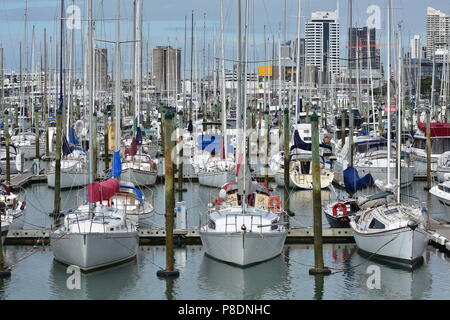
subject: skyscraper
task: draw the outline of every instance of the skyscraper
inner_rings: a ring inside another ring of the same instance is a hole
[[[351,45],[351,55],[350,68],[355,70],[357,66],[356,62],[357,54],[357,50],[359,51],[358,55],[360,60],[360,64],[359,65],[361,69],[369,69],[369,59],[368,61],[369,53],[369,48],[370,50],[371,63],[370,66],[372,70],[376,70],[380,69],[380,50],[376,48],[376,33],[375,28],[368,29],[367,27],[355,27],[350,29]],[[368,37],[368,32],[369,34],[369,40]]]
[[[411,44],[410,42],[411,48],[411,59],[417,59],[424,58],[422,54],[422,44],[420,35],[414,35],[414,36],[411,40]]]
[[[314,12],[311,16],[311,21],[308,21],[305,26],[305,37],[306,47],[305,51],[306,55],[306,65],[317,66],[320,73],[321,71],[324,76],[322,79],[326,78],[329,73],[336,75],[339,75],[340,71],[340,52],[339,43],[340,39],[339,34],[339,23],[337,19],[337,12]]]
[[[445,14],[442,12],[431,7],[427,7],[427,18],[426,22],[427,38],[427,58],[432,59],[437,49],[444,49],[450,46],[450,16]]]
[[[176,49],[169,46],[159,46],[153,49],[153,74],[155,81],[155,86],[157,91],[162,94],[167,94],[167,90],[169,90],[169,94],[173,96],[176,88],[179,93],[181,90],[181,49]]]

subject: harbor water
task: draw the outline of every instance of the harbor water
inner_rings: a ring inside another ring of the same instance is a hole
[[[426,251],[423,263],[412,271],[383,261],[369,260],[358,252],[355,244],[324,244],[324,264],[333,269],[333,275],[324,278],[310,276],[307,271],[314,262],[313,244],[286,244],[281,256],[266,262],[246,268],[241,268],[222,263],[205,256],[202,245],[188,245],[175,248],[175,266],[180,272],[180,277],[175,280],[163,281],[156,277],[156,272],[165,266],[165,246],[141,245],[136,259],[108,269],[80,275],[79,288],[71,288],[67,267],[55,261],[50,246],[28,246],[4,245],[5,266],[13,265],[12,277],[0,280],[0,299],[228,299],[406,299],[450,299],[450,257],[429,245]],[[30,185],[25,190],[27,205],[24,228],[31,229],[50,227],[53,219],[47,216],[53,206],[53,190],[43,183]],[[177,215],[175,223],[177,228],[186,221],[187,228],[197,228],[204,220],[208,203],[216,196],[218,190],[187,182],[186,186],[188,191],[182,194],[187,208],[186,218]],[[296,214],[289,219],[291,227],[312,227],[312,191],[291,191],[291,209]],[[439,221],[443,216],[443,206],[424,191],[425,182],[414,182],[410,187],[403,189],[403,201],[415,201],[423,206],[427,206],[432,217]],[[164,184],[157,184],[154,188],[143,189],[147,199],[154,199],[155,213],[152,220],[152,228],[164,228]],[[61,192],[61,203],[64,211],[72,209],[86,197],[86,189],[67,190]],[[323,205],[336,198],[342,191],[322,190]],[[379,283],[374,286],[371,281],[375,269],[379,275]],[[282,195],[282,189],[271,184],[274,194]],[[323,228],[330,227],[324,217]]]

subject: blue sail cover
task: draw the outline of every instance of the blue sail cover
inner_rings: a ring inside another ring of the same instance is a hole
[[[112,169],[110,175],[110,177],[119,178],[121,174],[121,164],[120,153],[119,151],[115,151],[114,153],[113,160]]]
[[[311,143],[307,143],[302,140],[298,132],[298,130],[295,130],[294,135],[294,145],[290,147],[290,151],[292,151],[294,149],[298,148],[302,150],[311,151],[312,147],[312,145]],[[324,144],[319,144],[320,147],[330,149],[328,150],[332,151],[332,147],[330,145]]]
[[[125,185],[120,185],[120,188],[123,188],[132,189],[135,193],[137,197],[140,201],[143,201],[143,196],[141,191],[137,188],[133,186]]]
[[[72,153],[73,152],[73,148],[71,147],[70,146],[68,142],[66,137],[64,135],[63,137],[63,141],[62,148],[63,156],[66,156]]]
[[[74,128],[70,128],[69,142],[76,145],[80,144],[79,140],[77,139],[75,135],[75,131]]]
[[[364,177],[360,178],[358,173],[356,169],[353,167],[348,167],[348,168],[344,170],[343,174],[344,178],[345,189],[347,193],[352,194],[359,190],[363,190],[365,188],[374,184],[374,182],[373,178],[370,173],[366,174]]]
[[[135,138],[137,142],[139,145],[142,144],[143,139],[142,134],[142,132],[140,128],[138,127],[137,126],[136,132],[136,136]]]

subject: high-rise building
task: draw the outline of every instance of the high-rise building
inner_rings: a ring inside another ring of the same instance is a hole
[[[429,59],[433,59],[433,56],[438,49],[445,49],[450,47],[450,16],[442,12],[431,7],[427,7],[427,18],[426,22],[427,38],[427,56]]]
[[[350,69],[356,69],[358,65],[356,60],[359,56],[359,65],[360,69],[369,69],[369,52],[370,54],[370,65],[371,69],[376,70],[380,70],[380,51],[376,47],[376,32],[374,27],[369,29],[366,27],[355,27],[350,29],[350,38],[351,52]]]
[[[153,49],[153,70],[154,84],[158,93],[167,95],[167,90],[169,90],[169,95],[173,96],[176,90],[181,93],[181,49],[173,48],[170,46],[159,46]]]
[[[107,90],[108,82],[108,68],[107,51],[106,47],[101,49],[95,49],[95,60],[94,64],[95,76],[94,81],[96,89],[97,90],[101,91],[105,91]]]
[[[305,23],[305,53],[306,57],[305,62],[306,65],[316,66],[321,73],[325,76],[322,79],[326,78],[329,73],[336,75],[339,75],[340,71],[340,49],[339,44],[340,40],[339,33],[339,23],[337,19],[337,12],[314,12],[311,16],[311,20]]]
[[[414,36],[411,40],[410,44],[411,48],[410,47],[411,53],[411,59],[419,59],[424,58],[422,54],[422,44],[420,35],[414,35]]]

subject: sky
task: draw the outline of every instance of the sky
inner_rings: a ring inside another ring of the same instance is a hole
[[[192,9],[195,17],[197,58],[200,65],[203,60],[203,50],[205,46],[205,56],[213,56],[216,48],[216,56],[220,56],[220,0],[143,0],[144,13],[143,17],[144,57],[148,48],[160,45],[170,45],[184,49],[185,43],[185,21],[187,21],[187,43],[186,58],[188,71],[190,66],[191,18]],[[60,0],[0,0],[0,43],[5,49],[5,70],[18,70],[20,62],[19,45],[24,39],[24,8],[27,1],[28,13],[28,45],[22,49],[29,52],[29,68],[31,68],[31,42],[33,25],[35,29],[35,53],[43,50],[43,32],[46,27],[49,47],[50,68],[54,68],[55,54],[55,40],[58,36],[58,20],[60,13]],[[248,0],[251,9],[248,40],[250,59],[260,60],[264,58],[264,25],[268,37],[278,43],[279,33],[283,38],[284,14],[284,5],[286,2],[286,26],[287,40],[296,38],[298,0]],[[422,43],[426,44],[426,7],[430,6],[450,15],[450,2],[446,0],[392,0],[393,14],[393,29],[400,22],[402,26],[402,43],[405,51],[409,49],[409,39],[417,33],[422,36]],[[304,34],[304,24],[314,11],[335,11],[339,6],[339,18],[341,34],[341,56],[346,57],[345,47],[347,39],[346,29],[348,25],[348,0],[301,0],[301,12],[302,38]],[[116,0],[94,0],[94,18],[99,19],[96,23],[95,40],[115,40],[115,20],[102,20],[115,17]],[[367,8],[371,5],[379,6],[381,14],[381,29],[377,30],[377,43],[386,43],[386,14],[387,0],[353,0],[353,26],[366,26],[368,17]],[[227,59],[236,59],[237,25],[237,0],[223,0],[224,4],[225,54]],[[132,40],[133,0],[121,0],[121,41]],[[75,30],[77,70],[81,70],[81,64],[84,47],[80,44],[86,33],[86,23],[83,21],[81,30]],[[125,78],[129,73],[131,45],[124,44],[122,50],[122,66]],[[65,0],[66,7],[73,3],[80,7],[82,17],[87,18],[86,0]],[[96,46],[109,48],[108,58],[112,66],[114,46],[97,41]],[[386,47],[382,47],[382,61],[384,61]],[[246,0],[241,0],[244,9]]]

